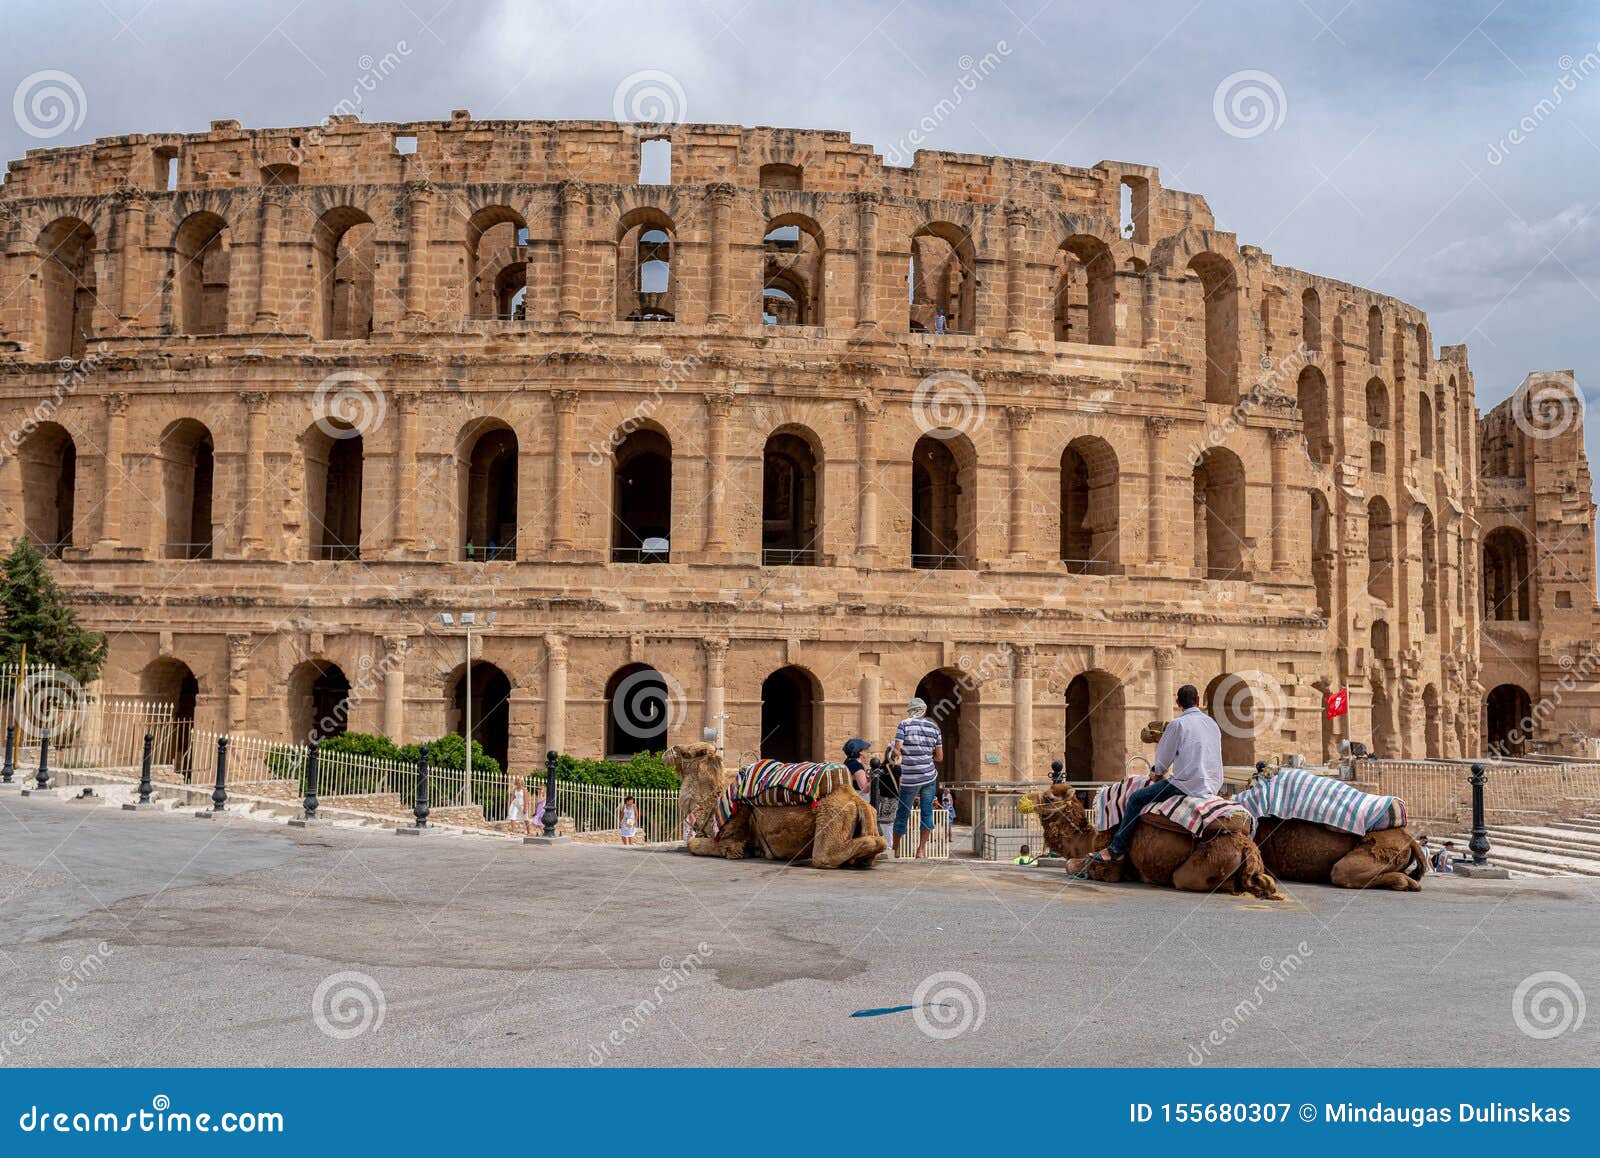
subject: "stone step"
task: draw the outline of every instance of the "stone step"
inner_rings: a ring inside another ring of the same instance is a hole
[[[1557,853],[1512,843],[1497,843],[1495,832],[1490,832],[1491,849],[1488,857],[1491,863],[1509,868],[1538,869],[1551,870],[1552,875],[1583,876],[1600,877],[1600,860]],[[1464,847],[1465,836],[1456,836],[1456,841]]]
[[[1600,859],[1600,839],[1591,838],[1589,834],[1581,834],[1566,830],[1550,828],[1520,828],[1494,829],[1491,838],[1503,841],[1515,841],[1567,849],[1578,855],[1587,855]],[[1599,838],[1600,834],[1591,834]]]

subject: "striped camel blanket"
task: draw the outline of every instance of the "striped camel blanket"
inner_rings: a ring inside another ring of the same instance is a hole
[[[1250,814],[1235,802],[1219,796],[1199,797],[1180,795],[1163,800],[1146,810],[1146,815],[1159,815],[1199,837],[1218,819],[1234,813]],[[1107,831],[1121,824],[1129,795],[1152,782],[1150,776],[1136,775],[1107,785],[1096,793],[1092,811],[1092,823],[1097,831]]]
[[[717,800],[707,827],[708,834],[713,840],[718,839],[723,828],[744,805],[815,805],[822,798],[841,786],[848,787],[851,783],[849,770],[842,764],[825,762],[786,763],[774,760],[762,760],[743,767]]]
[[[1272,774],[1257,775],[1249,786],[1235,796],[1233,801],[1249,810],[1258,820],[1264,817],[1310,821],[1350,834],[1363,835],[1378,830],[1405,826],[1407,818],[1406,806],[1400,798],[1367,793],[1334,777],[1298,768],[1282,768]]]

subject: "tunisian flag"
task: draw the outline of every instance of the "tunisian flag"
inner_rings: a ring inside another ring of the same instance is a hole
[[[1326,718],[1331,719],[1347,714],[1348,708],[1348,688],[1342,688],[1337,691],[1325,696]]]

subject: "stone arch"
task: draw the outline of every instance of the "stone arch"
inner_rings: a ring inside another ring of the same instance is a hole
[[[1434,456],[1435,425],[1432,402],[1427,393],[1418,393],[1418,436],[1420,457],[1431,460]]]
[[[1297,383],[1297,402],[1301,412],[1308,455],[1313,462],[1326,466],[1333,458],[1333,445],[1330,433],[1328,394],[1325,377],[1317,367],[1308,365],[1300,372]]]
[[[227,332],[229,316],[231,249],[231,232],[225,219],[215,212],[203,210],[188,214],[174,234],[174,322],[178,332],[191,335],[221,334]]]
[[[973,675],[958,668],[941,668],[928,672],[918,683],[914,694],[928,703],[927,717],[940,727],[944,757],[940,770],[940,782],[982,780],[982,749],[980,729],[980,700],[978,686]]]
[[[1187,266],[1187,271],[1197,277],[1202,287],[1204,314],[1205,398],[1206,403],[1233,405],[1238,401],[1239,346],[1240,342],[1238,301],[1239,290],[1235,265],[1226,258],[1210,251],[1193,256]]]
[[[768,438],[763,453],[762,524],[762,564],[814,566],[822,550],[823,477],[821,443],[814,431],[791,423],[775,430]]]
[[[75,494],[77,475],[77,453],[75,441],[64,427],[53,421],[39,423],[23,442],[18,454],[21,476],[24,531],[34,545],[48,557],[59,558],[63,549],[75,545]]]
[[[1310,492],[1311,516],[1311,562],[1318,609],[1323,620],[1331,620],[1333,615],[1332,598],[1336,559],[1331,513],[1327,500],[1320,491],[1314,489]]]
[[[464,238],[467,289],[466,308],[469,317],[520,320],[526,317],[526,293],[528,277],[528,226],[523,214],[505,204],[479,207],[467,220]]]
[[[768,221],[762,247],[763,319],[772,324],[819,325],[824,323],[826,245],[823,230],[813,218],[800,213],[783,213]]]
[[[1367,523],[1368,571],[1367,590],[1370,597],[1390,605],[1394,604],[1394,589],[1395,547],[1394,524],[1388,503],[1382,495],[1371,497],[1367,505]]]
[[[605,690],[605,754],[607,758],[625,758],[640,752],[665,751],[672,714],[672,688],[665,676],[652,666],[641,663],[631,663],[618,668],[608,680]]]
[[[913,332],[937,333],[942,332],[972,334],[976,328],[976,248],[970,232],[962,226],[946,221],[931,221],[920,226],[910,238],[909,297],[909,329]]]
[[[512,681],[498,665],[482,659],[474,659],[469,669],[465,662],[458,665],[447,680],[447,731],[464,737],[470,693],[471,737],[484,754],[495,759],[503,771],[510,767],[509,752]]]
[[[616,245],[616,315],[619,320],[640,321],[673,321],[676,315],[677,270],[675,264],[675,226],[671,217],[656,206],[643,206],[630,211],[619,218]]]
[[[974,565],[976,552],[976,489],[977,461],[975,448],[966,434],[943,427],[919,438],[912,451],[911,492],[911,566],[928,569],[969,569]]]
[[[187,779],[192,769],[191,747],[199,690],[197,677],[185,662],[170,656],[159,656],[144,667],[139,676],[139,693],[141,697],[159,703],[172,705],[172,720],[153,726],[152,764],[169,767]]]
[[[1067,238],[1057,249],[1055,273],[1055,337],[1057,341],[1105,345],[1116,345],[1116,316],[1115,263],[1109,245],[1093,235],[1078,234]]]
[[[324,739],[347,731],[350,706],[350,682],[337,664],[321,660],[308,660],[296,666],[289,674],[287,685],[290,734],[295,743],[305,743],[312,737]]]
[[[1219,725],[1223,764],[1230,767],[1253,765],[1256,758],[1256,738],[1259,731],[1261,706],[1257,703],[1254,689],[1248,680],[1238,674],[1222,673],[1209,682],[1205,690],[1202,702],[1205,709]]]
[[[1080,574],[1111,574],[1120,571],[1119,538],[1120,502],[1119,465],[1114,448],[1102,437],[1084,435],[1073,439],[1063,451],[1060,463],[1060,557],[1069,572]]]
[[[1387,470],[1386,442],[1391,424],[1391,412],[1388,388],[1381,379],[1375,376],[1368,380],[1365,390],[1366,415],[1369,428],[1369,468],[1375,475]]]
[[[374,311],[376,256],[376,228],[370,216],[363,210],[348,205],[327,209],[313,226],[313,246],[317,301],[315,338],[327,340],[368,340],[372,334]]]
[[[1485,739],[1490,753],[1495,756],[1521,756],[1527,753],[1532,725],[1532,698],[1526,689],[1515,683],[1503,683],[1490,690],[1485,699]]]
[[[641,423],[620,437],[613,436],[612,531],[611,561],[630,563],[662,563],[670,561],[673,509],[673,446],[666,431],[653,423]]]
[[[97,288],[95,263],[97,244],[95,231],[84,221],[75,217],[62,217],[50,222],[41,230],[36,243],[38,292],[42,314],[42,356],[44,360],[84,357],[88,340],[94,335]]]
[[[1235,579],[1247,577],[1246,506],[1246,479],[1242,462],[1234,452],[1224,447],[1210,447],[1197,461],[1193,473],[1194,517],[1194,564],[1209,579]]]
[[[1381,309],[1376,305],[1369,306],[1367,317],[1367,351],[1369,364],[1378,365],[1382,362],[1383,348],[1384,321]]]
[[[517,558],[519,449],[517,436],[505,421],[487,417],[470,423],[462,429],[457,441],[459,531],[464,560],[493,562]]]
[[[825,759],[826,747],[821,706],[823,695],[820,683],[811,671],[796,665],[788,665],[768,675],[761,686],[761,734],[759,748],[760,758],[790,762],[815,761]]]
[[[349,423],[329,416],[311,425],[302,439],[305,474],[304,496],[307,507],[308,553],[313,560],[352,561],[360,558],[364,464],[364,438],[360,430]]]
[[[1506,524],[1490,531],[1483,540],[1482,557],[1483,618],[1487,620],[1508,621],[1530,621],[1533,616],[1533,572],[1528,537],[1519,529]]]
[[[162,477],[163,534],[162,555],[168,559],[208,559],[213,557],[214,533],[215,444],[212,434],[204,424],[192,418],[184,418],[171,423],[162,434],[159,447]]]
[[[1065,689],[1065,730],[1063,756],[1068,780],[1117,780],[1123,777],[1126,764],[1125,699],[1123,684],[1117,677],[1102,669],[1093,669],[1075,675]]]
[[[1316,289],[1309,287],[1302,292],[1302,319],[1301,323],[1302,343],[1308,352],[1320,352],[1322,345],[1322,311],[1320,297]]]

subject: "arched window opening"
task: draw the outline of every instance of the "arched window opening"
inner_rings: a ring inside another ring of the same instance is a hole
[[[623,218],[619,228],[617,255],[617,318],[631,321],[673,321],[676,310],[676,281],[673,267],[675,236],[672,222],[658,210],[647,208],[634,211]]]
[[[1435,428],[1432,403],[1427,394],[1419,394],[1418,399],[1418,432],[1420,457],[1431,460],[1434,456],[1434,440]]]
[[[94,317],[97,300],[95,260],[96,240],[94,230],[77,218],[62,218],[51,223],[40,233],[37,244],[39,293],[43,314],[43,356],[45,360],[84,357],[88,340],[94,335]]]
[[[1330,435],[1329,412],[1326,382],[1320,370],[1313,366],[1307,366],[1300,373],[1297,384],[1297,399],[1302,418],[1308,454],[1312,461],[1325,466],[1333,459],[1333,447]]]
[[[1322,348],[1322,318],[1320,297],[1315,289],[1309,288],[1302,293],[1302,340],[1307,352],[1320,352]]]
[[[169,426],[162,437],[160,447],[165,519],[163,557],[178,559],[209,559],[213,557],[214,541],[213,512],[215,453],[212,436],[204,425],[193,419],[184,419]]]
[[[1370,642],[1373,659],[1383,666],[1389,666],[1392,660],[1390,627],[1386,620],[1379,618],[1373,621],[1370,632]]]
[[[308,505],[311,558],[338,561],[352,561],[360,558],[361,515],[364,456],[364,441],[360,432],[348,424],[328,418],[315,425],[305,439],[306,479],[305,494]]]
[[[344,733],[348,727],[350,682],[338,665],[321,661],[308,661],[295,668],[288,681],[289,708],[291,735],[298,744],[314,738],[320,740]]]
[[[1194,518],[1194,565],[1209,579],[1247,579],[1245,571],[1246,486],[1243,464],[1236,454],[1223,447],[1214,447],[1207,450],[1196,465],[1193,474]]]
[[[1204,325],[1205,399],[1207,403],[1234,405],[1238,399],[1238,359],[1239,355],[1238,288],[1234,267],[1228,260],[1212,253],[1195,255],[1187,267],[1199,280],[1203,297]]]
[[[1391,605],[1394,600],[1394,571],[1395,555],[1393,526],[1389,507],[1384,497],[1376,496],[1368,502],[1368,549],[1369,569],[1367,587],[1369,597]]]
[[[507,561],[516,559],[518,508],[518,441],[514,432],[501,424],[469,433],[461,458],[462,558],[475,562]]]
[[[1485,736],[1491,756],[1521,756],[1527,754],[1530,733],[1534,725],[1531,697],[1526,690],[1516,684],[1500,684],[1490,691],[1485,700]]]
[[[468,219],[465,240],[468,289],[467,312],[469,317],[507,321],[526,319],[526,294],[530,256],[526,222],[521,214],[507,206],[488,206],[478,210]]]
[[[1518,529],[1503,526],[1486,535],[1483,545],[1482,583],[1484,595],[1483,617],[1487,620],[1504,621],[1530,621],[1532,617],[1532,575],[1528,540]]]
[[[1425,324],[1419,323],[1415,327],[1416,355],[1416,368],[1419,379],[1425,380],[1430,368],[1431,356],[1431,338]]]
[[[816,564],[818,552],[818,512],[820,508],[820,480],[816,457],[810,442],[796,433],[782,432],[769,437],[764,451],[762,549],[764,566],[811,566]]]
[[[659,430],[641,428],[629,433],[616,450],[613,478],[612,561],[624,563],[664,563],[670,561],[672,506],[672,450],[670,440]]]
[[[978,689],[970,675],[958,669],[936,669],[919,681],[914,694],[928,705],[926,717],[939,725],[944,756],[939,768],[940,782],[983,780],[983,756],[979,725],[980,717]]]
[[[1250,766],[1255,762],[1256,739],[1265,722],[1262,714],[1267,706],[1258,703],[1254,687],[1241,675],[1225,673],[1212,680],[1206,688],[1204,699],[1206,710],[1218,724],[1221,731],[1222,764],[1229,767]]]
[[[1382,312],[1376,305],[1369,308],[1367,320],[1367,351],[1369,364],[1376,365],[1381,364],[1383,352],[1383,332],[1384,328]]]
[[[1368,381],[1365,393],[1367,418],[1369,429],[1369,470],[1375,474],[1380,474],[1387,470],[1386,438],[1391,424],[1389,398],[1387,387],[1379,378],[1374,377]]]
[[[912,452],[912,489],[911,566],[924,569],[964,569],[972,567],[975,539],[975,464],[969,443],[954,431],[941,430],[920,437]]]
[[[1424,508],[1421,520],[1421,540],[1422,596],[1425,634],[1436,634],[1439,629],[1438,584],[1438,554],[1437,533],[1434,519],[1430,511]]]
[[[373,328],[376,258],[376,229],[367,213],[351,207],[339,207],[325,212],[314,227],[313,246],[318,285],[317,338],[332,340],[368,340]]]
[[[212,212],[197,212],[189,216],[178,229],[174,244],[176,304],[175,310],[177,326],[181,333],[193,335],[222,334],[228,327],[230,260],[230,232],[224,219]]]
[[[770,222],[763,243],[763,322],[777,325],[819,325],[823,323],[824,279],[824,247],[820,228],[813,220],[797,215],[783,215]]]
[[[1063,758],[1068,780],[1118,780],[1124,776],[1126,752],[1124,689],[1120,680],[1104,671],[1098,669],[1078,674],[1069,682],[1065,694],[1065,739]]]
[[[804,669],[788,665],[765,678],[761,690],[761,734],[759,748],[760,758],[790,762],[807,762],[823,759],[826,746],[821,735],[821,717],[817,702],[820,698],[814,677]]]
[[[1080,235],[1070,238],[1061,245],[1056,256],[1055,337],[1057,341],[1105,345],[1116,345],[1115,264],[1108,246],[1097,238]]]
[[[1320,491],[1312,490],[1311,497],[1312,568],[1318,609],[1324,620],[1331,620],[1333,612],[1332,596],[1335,566],[1335,554],[1331,525],[1331,515],[1327,504]]]
[[[911,237],[911,259],[908,279],[910,303],[908,328],[913,332],[940,334],[975,332],[976,295],[976,255],[973,240],[965,229],[948,222],[934,222],[922,226]]]
[[[188,665],[172,657],[162,657],[151,662],[140,674],[139,688],[141,696],[156,703],[173,705],[172,720],[159,722],[149,729],[155,738],[152,747],[152,764],[157,767],[168,767],[188,780],[192,769],[191,742],[198,697],[198,681]]]
[[[469,681],[467,664],[462,664],[451,685],[447,726],[450,732],[465,737],[466,718],[470,709],[472,739],[486,755],[496,760],[504,771],[509,769],[510,708],[511,684],[507,675],[493,663],[476,659],[471,665]]]
[[[33,431],[22,445],[19,456],[22,479],[24,527],[27,534],[37,548],[48,557],[59,558],[64,549],[74,545],[76,462],[75,442],[63,427],[53,422],[43,422]]]
[[[1073,440],[1063,452],[1060,465],[1060,556],[1069,573],[1106,575],[1120,573],[1119,544],[1119,470],[1114,450],[1105,440],[1090,436],[1084,436]]]
[[[624,760],[640,752],[661,752],[667,748],[673,701],[666,678],[657,670],[645,664],[631,664],[618,669],[608,681],[605,692],[606,711],[605,758]]]

